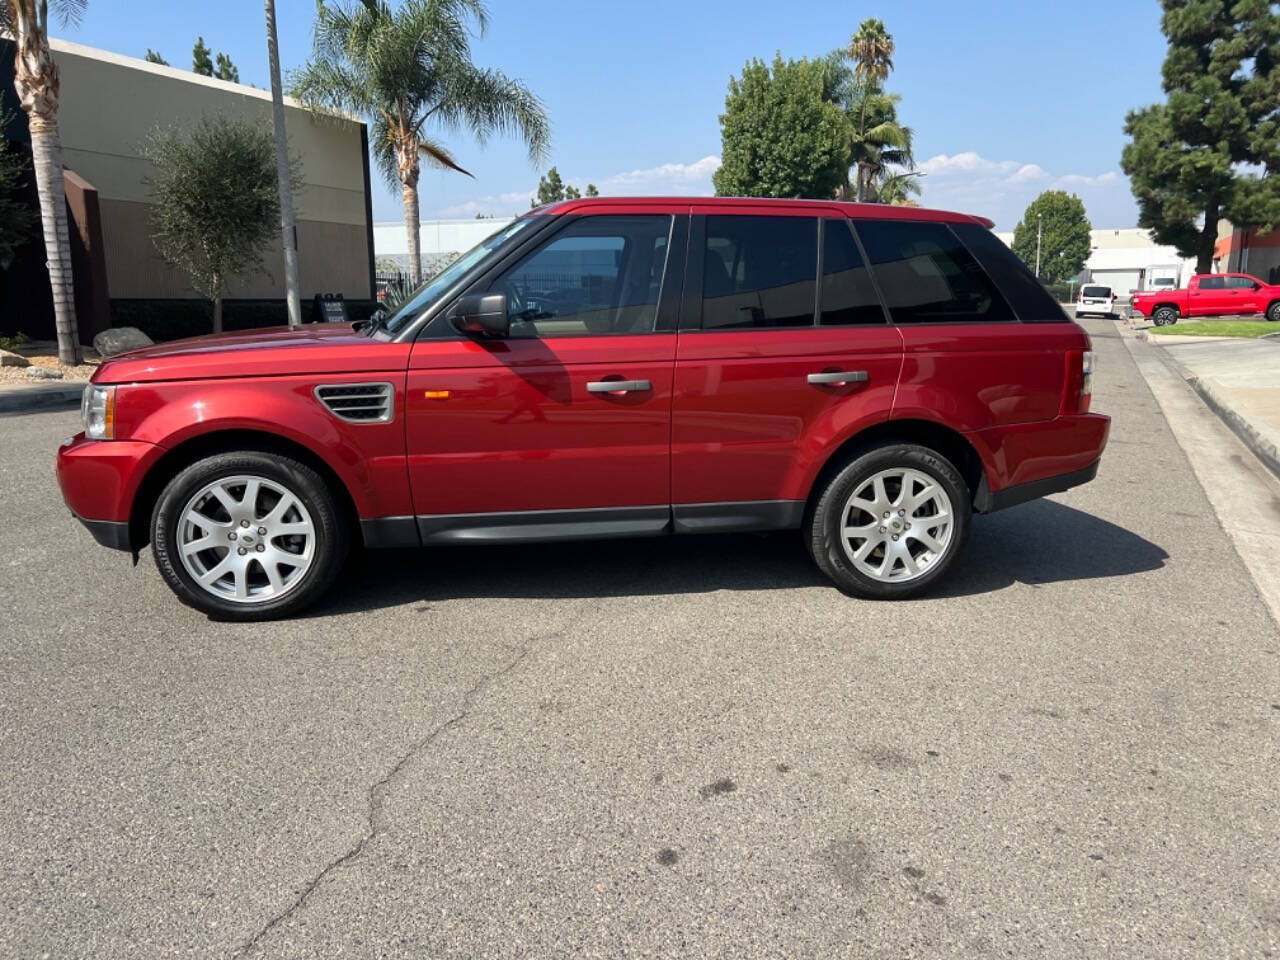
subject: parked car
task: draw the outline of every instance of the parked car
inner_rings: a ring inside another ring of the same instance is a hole
[[[1132,306],[1137,313],[1150,318],[1158,326],[1174,324],[1181,317],[1263,314],[1269,321],[1280,322],[1280,285],[1268,284],[1250,275],[1237,273],[1192,276],[1186,289],[1138,292],[1133,295]]]
[[[251,621],[294,613],[330,591],[350,547],[436,546],[799,529],[818,566],[842,589],[858,597],[901,598],[933,586],[957,564],[975,513],[988,513],[1092,480],[1108,437],[1109,418],[1091,411],[1091,341],[979,217],[916,209],[819,201],[585,198],[541,208],[507,225],[419,289],[395,313],[356,327],[329,325],[219,335],[158,345],[104,361],[83,395],[84,432],[62,443],[56,469],[66,502],[100,543],[136,553],[150,541],[159,571],[181,600],[216,617]]]
[[[1080,317],[1091,314],[1100,316],[1115,317],[1115,305],[1116,295],[1110,286],[1095,284],[1084,284],[1081,288],[1077,298],[1075,316]]]

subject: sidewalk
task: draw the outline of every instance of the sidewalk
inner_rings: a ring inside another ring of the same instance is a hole
[[[86,381],[64,381],[0,384],[0,415],[73,408],[79,406]]]
[[[1260,338],[1256,339],[1161,336],[1147,339],[1169,357],[1187,381],[1205,401],[1276,475],[1280,477],[1280,338]]]

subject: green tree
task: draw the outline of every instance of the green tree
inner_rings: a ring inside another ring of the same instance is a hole
[[[828,73],[825,61],[784,60],[779,53],[770,66],[755,58],[747,64],[740,77],[730,78],[724,113],[720,116],[722,137],[721,165],[712,177],[718,195],[829,198],[846,179],[849,166],[849,123],[841,108],[826,98]]]
[[[71,252],[63,175],[63,154],[57,118],[60,96],[60,75],[49,44],[48,27],[51,6],[64,26],[75,24],[88,6],[83,0],[0,0],[0,32],[14,38],[14,86],[21,107],[27,116],[49,278],[53,302],[60,364],[73,365],[80,363],[81,351],[75,310]]]
[[[279,227],[279,204],[274,137],[270,126],[216,115],[204,118],[190,130],[158,129],[149,136],[143,152],[156,170],[147,182],[151,189],[153,241],[164,259],[188,274],[194,288],[213,301],[213,330],[222,330],[222,302],[228,281],[235,275],[263,269],[261,250]],[[294,157],[290,163],[290,178],[296,191],[300,175],[300,162]]]
[[[597,197],[600,195],[598,189],[594,183],[588,183],[585,192],[585,196],[590,197]]]
[[[531,162],[539,164],[551,140],[549,122],[541,102],[524,84],[495,69],[477,67],[472,61],[470,42],[472,21],[482,34],[488,23],[482,0],[407,0],[394,9],[389,0],[361,0],[347,5],[319,0],[312,58],[295,79],[293,93],[317,111],[338,110],[365,116],[370,120],[373,151],[388,182],[401,184],[411,276],[415,284],[421,281],[418,186],[421,162],[466,174],[434,132],[467,130],[483,145],[490,134],[518,135],[526,142]]]
[[[887,31],[883,21],[876,18],[868,18],[862,22],[851,40],[848,52],[856,63],[856,73],[859,78],[873,85],[882,85],[887,79],[893,68],[893,56],[895,49],[893,38]]]
[[[148,47],[145,57],[146,61],[162,65],[169,65],[168,62],[159,52],[155,51]]]
[[[28,241],[37,218],[30,206],[15,196],[26,180],[28,165],[21,153],[4,139],[0,137],[0,269],[7,269],[18,250]],[[6,127],[11,119],[11,115],[0,113],[0,132]]]
[[[192,56],[192,71],[205,76],[213,76],[213,62],[211,56],[211,51],[204,43],[201,35],[193,47]]]
[[[1048,190],[1043,192],[1027,207],[1021,220],[1015,227],[1012,249],[1023,261],[1034,269],[1037,262],[1037,242],[1039,234],[1039,277],[1049,283],[1061,283],[1078,274],[1084,267],[1091,250],[1090,232],[1091,225],[1086,215],[1084,204],[1078,196],[1059,190]]]
[[[216,66],[212,75],[221,80],[237,83],[239,82],[239,72],[227,54],[219,52],[216,56]]]
[[[913,152],[913,130],[898,121],[897,109],[902,97],[884,91],[879,81],[859,76],[856,66],[851,70],[849,54],[838,50],[824,61],[826,98],[840,107],[848,118],[848,135],[853,177],[847,176],[837,195],[863,202],[891,202],[919,192]]]
[[[1175,246],[1183,257],[1195,257],[1199,273],[1210,271],[1219,218],[1225,216],[1238,226],[1269,229],[1280,222],[1280,127],[1280,13],[1275,4],[1254,0],[1163,0],[1162,30],[1168,39],[1168,50],[1161,73],[1166,102],[1129,112],[1124,130],[1131,140],[1124,148],[1121,163],[1139,207],[1139,224],[1150,229],[1156,242]]]
[[[562,179],[556,167],[552,166],[546,175],[540,178],[535,199],[531,201],[531,207],[536,207],[560,201],[566,199],[566,190]]]
[[[580,190],[576,186],[568,185],[565,189],[565,200],[573,200],[581,198],[582,195]]]

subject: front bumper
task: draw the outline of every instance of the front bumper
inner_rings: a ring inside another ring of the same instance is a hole
[[[164,453],[163,448],[146,442],[122,440],[97,441],[88,439],[82,433],[63,441],[58,450],[55,471],[64,500],[74,515],[83,522],[100,544],[118,549],[130,549],[129,527],[133,502],[142,479],[150,467]]]

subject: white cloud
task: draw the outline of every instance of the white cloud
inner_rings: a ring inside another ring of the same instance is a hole
[[[1013,160],[991,160],[971,150],[954,154],[939,154],[929,158],[918,166],[925,175],[921,180],[922,202],[927,206],[958,210],[989,217],[1002,229],[1012,229],[1031,200],[1044,189],[1065,189],[1080,196],[1094,225],[1099,227],[1128,226],[1136,222],[1136,209],[1128,189],[1128,182],[1118,171],[1110,170],[1095,174],[1052,172],[1037,164]]]
[[[487,195],[450,205],[435,211],[433,217],[439,219],[468,219],[480,214],[499,216],[507,216],[525,211],[529,208],[530,202],[534,195],[534,190],[512,191],[496,195]]]

